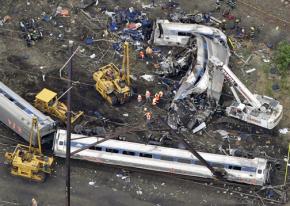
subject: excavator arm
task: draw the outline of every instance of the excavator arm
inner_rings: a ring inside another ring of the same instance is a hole
[[[213,57],[209,60],[216,66],[216,68],[221,70],[225,76],[225,78],[229,81],[231,85],[231,89],[237,101],[240,102],[240,100],[235,91],[234,88],[236,88],[243,97],[247,100],[248,104],[249,104],[256,109],[258,109],[262,106],[261,102],[257,99],[255,95],[251,93],[251,92],[238,78],[231,70],[228,66],[222,63],[218,58]]]
[[[123,59],[122,68],[122,79],[126,81],[127,85],[130,87],[131,83],[130,85],[130,73],[129,56],[129,44],[128,42],[124,42],[124,47],[123,45],[124,49]]]

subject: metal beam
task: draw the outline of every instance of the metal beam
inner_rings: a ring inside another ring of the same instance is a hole
[[[169,128],[171,132],[179,141],[181,143],[187,148],[189,152],[191,152],[194,156],[198,158],[201,163],[209,169],[216,178],[223,180],[224,178],[227,174],[225,170],[220,168],[217,169],[212,167],[195,149],[187,142],[186,143],[185,138],[181,133],[177,134],[175,130],[173,130],[159,115],[159,120],[167,127]]]

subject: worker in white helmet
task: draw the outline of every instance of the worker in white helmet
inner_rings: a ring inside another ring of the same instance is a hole
[[[145,96],[146,100],[146,103],[151,102],[151,94],[149,90],[146,90]]]
[[[32,198],[32,206],[37,206],[37,202],[35,198]]]

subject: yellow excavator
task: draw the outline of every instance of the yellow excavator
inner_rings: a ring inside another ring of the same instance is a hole
[[[26,178],[39,182],[44,182],[48,174],[51,174],[52,169],[51,168],[53,161],[53,157],[43,156],[42,152],[39,127],[38,126],[38,122],[36,117],[33,117],[31,131],[30,130],[29,146],[26,145],[18,144],[15,149],[13,153],[6,152],[5,155],[6,160],[11,167],[11,174],[16,176],[20,176]],[[32,147],[32,143],[35,136],[35,129],[37,133],[38,148]]]
[[[36,95],[34,103],[35,107],[44,112],[56,117],[62,121],[62,122],[66,123],[66,119],[67,107],[64,103],[59,101],[60,98],[57,97],[57,93],[54,92],[48,89],[44,88],[43,90]],[[84,112],[80,111],[76,112],[78,113],[72,112],[71,124],[72,123],[73,124],[79,117],[83,115]]]
[[[96,90],[100,93],[102,97],[108,101],[112,105],[123,104],[128,101],[132,95],[132,91],[130,79],[130,75],[129,54],[129,43],[125,42],[123,47],[124,47],[123,61],[122,65],[122,69],[121,71],[112,63],[102,67],[96,72],[93,74],[93,78],[96,82]]]

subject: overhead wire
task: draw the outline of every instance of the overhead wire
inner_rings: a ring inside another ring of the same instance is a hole
[[[36,72],[31,72],[24,70],[26,71],[19,69],[15,68],[11,68],[8,70],[0,68],[0,71],[9,72],[14,72],[10,70],[15,70],[21,73],[27,74],[27,73],[32,76],[36,77],[40,77],[41,76],[34,73]],[[96,85],[92,84],[86,83],[82,81],[72,81],[72,83],[76,85],[77,84],[78,84],[86,86],[94,87]],[[47,78],[50,78],[63,81],[71,81],[65,78],[62,78],[62,79],[56,76],[46,75]]]
[[[265,15],[280,21],[286,24],[290,24],[290,21],[286,20],[274,15],[269,12],[265,11],[264,10],[253,5],[245,2],[241,0],[238,0],[238,2],[255,10],[263,14],[264,15]]]
[[[18,30],[11,29],[0,27],[0,31],[4,31],[11,32],[19,34],[24,34],[26,33]],[[88,46],[85,42],[81,41],[71,38],[61,38],[61,40],[64,40],[68,42],[68,41],[72,40],[80,45],[84,46]],[[112,39],[106,39],[103,38],[99,39],[95,39],[94,42],[104,42],[109,43],[116,42]],[[60,39],[54,36],[47,35],[46,38],[58,41],[60,41]],[[17,38],[9,36],[5,36],[5,38],[9,38],[14,39],[20,41],[24,41],[20,38]],[[100,49],[98,45],[96,44],[95,46],[93,45],[90,46],[95,47],[99,49]],[[3,33],[0,33],[0,35],[3,35]]]

